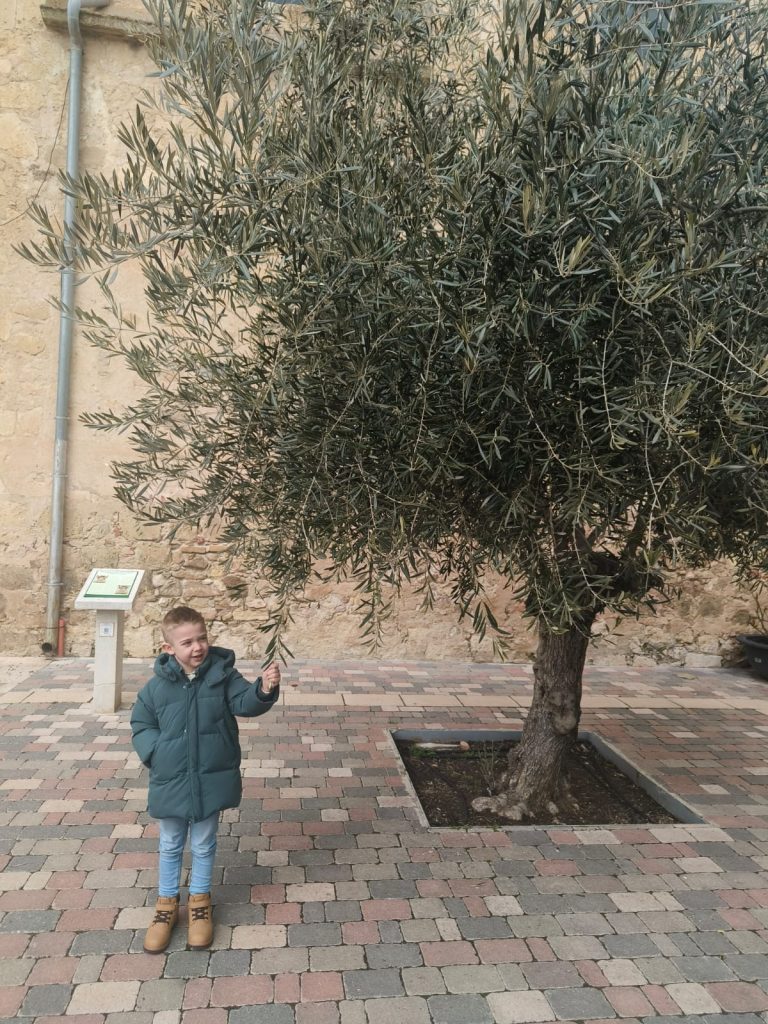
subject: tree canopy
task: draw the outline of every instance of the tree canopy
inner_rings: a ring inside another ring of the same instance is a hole
[[[437,581],[449,580],[457,606],[481,631],[496,624],[482,595],[489,568],[511,580],[533,616],[549,631],[583,630],[603,608],[630,609],[664,591],[673,569],[729,556],[741,568],[765,563],[768,540],[768,104],[766,6],[757,3],[510,0],[488,5],[457,0],[313,0],[300,9],[247,0],[147,0],[159,31],[153,45],[159,81],[120,131],[127,162],[111,176],[86,174],[71,183],[81,202],[78,248],[81,269],[99,275],[105,308],[78,312],[95,344],[125,359],[146,385],[142,399],[130,409],[98,410],[85,416],[93,426],[129,430],[136,457],[114,466],[118,496],[136,512],[170,523],[215,518],[275,588],[273,651],[295,595],[318,570],[357,581],[367,632],[377,638],[391,587],[413,580],[429,603]],[[146,327],[121,309],[113,271],[127,260],[142,265],[149,313]],[[32,258],[55,266],[63,257],[59,226],[38,207],[43,239],[26,248]]]

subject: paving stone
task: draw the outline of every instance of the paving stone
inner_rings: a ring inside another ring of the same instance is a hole
[[[303,946],[315,946],[340,945],[342,941],[340,925],[333,923],[304,925],[288,925],[287,934],[288,945],[292,947]]]
[[[247,949],[277,948],[285,946],[288,939],[287,928],[283,925],[243,925],[232,928],[231,943],[232,948]]]
[[[505,986],[500,974],[494,965],[468,965],[464,966],[443,967],[441,971],[447,992],[452,993],[487,993],[503,990]]]
[[[341,972],[309,972],[301,976],[301,1002],[339,1001],[344,996]]]
[[[431,1024],[432,1019],[428,1005],[426,1000],[414,997],[370,999],[365,1001],[365,1009],[367,1016],[368,1024],[392,1024],[392,1020],[407,1022],[407,1024]]]
[[[325,922],[325,911],[323,903],[303,903],[301,911],[302,921],[306,924],[316,924]]]
[[[680,955],[680,949],[672,937],[666,934],[653,934],[651,937],[657,948],[658,952],[664,956],[671,957]]]
[[[688,909],[686,915],[698,931],[717,931],[723,929],[723,920],[719,913],[713,910],[702,910]]]
[[[311,971],[348,971],[366,968],[365,955],[365,947],[357,945],[349,945],[340,947],[320,947],[312,948],[309,953]]]
[[[480,1024],[494,1024],[494,1019],[491,1014],[489,1003],[484,997],[477,995],[433,995],[427,1001],[430,1015],[434,1024]]]
[[[207,972],[210,977],[233,976],[240,976],[248,974],[251,968],[251,953],[247,950],[218,950],[211,953],[208,964]]]
[[[522,973],[531,989],[547,989],[559,987],[576,987],[583,983],[578,970],[570,963],[566,962],[538,963],[528,963],[521,965]]]
[[[420,919],[401,922],[400,927],[403,941],[410,942],[417,942],[440,941],[440,933],[434,921],[429,919]]]
[[[53,931],[60,917],[59,912],[46,910],[12,910],[5,913],[0,920],[0,933],[9,932],[34,933]]]
[[[345,992],[348,999],[363,999],[388,997],[405,995],[401,980],[399,971],[395,969],[370,970],[344,972],[343,979]]]
[[[687,956],[694,957],[699,955],[699,947],[688,934],[683,934],[677,933],[670,937],[682,956]]]
[[[630,1018],[637,1018],[647,1014],[653,1010],[652,1005],[646,997],[641,988],[629,986],[617,986],[604,989],[604,994],[619,1017],[623,1019]]]
[[[671,960],[660,957],[652,958],[638,958],[634,962],[649,984],[656,985],[664,985],[672,983],[681,983],[686,980]]]
[[[731,981],[736,979],[736,975],[720,958],[703,956],[691,956],[685,957],[671,958],[670,963],[674,965],[683,977],[688,981],[703,982]]]
[[[365,954],[369,968],[373,969],[415,967],[421,966],[423,962],[420,947],[416,944],[400,943],[378,944],[365,947]]]
[[[136,1005],[140,984],[137,980],[126,982],[100,982],[75,986],[67,1010],[67,1015],[106,1013],[128,1011],[132,1011]]]
[[[402,969],[401,976],[405,990],[408,995],[420,995],[424,996],[436,994],[442,994],[446,992],[446,987],[442,971],[433,967],[418,967]]]
[[[552,894],[538,894],[536,895],[520,895],[518,902],[520,909],[525,914],[544,914],[555,915],[559,913],[567,913],[570,909],[564,896]]]
[[[696,1016],[684,1015],[665,1015],[661,1016],[647,1016],[642,1018],[642,1024],[706,1024],[709,1020],[708,1016],[694,1015]],[[723,1024],[719,1017],[718,1019],[719,1024]],[[625,1020],[621,1024],[628,1024]]]
[[[766,1014],[737,1013],[735,1014],[726,1013],[717,1015],[707,1015],[702,1018],[696,1018],[696,1024],[762,1024],[766,1019]]]
[[[734,954],[724,956],[724,963],[738,978],[748,981],[753,981],[761,979],[768,979],[768,956],[760,954]]]
[[[684,1013],[706,1013],[717,1012],[720,1008],[718,1004],[704,987],[696,983],[674,983],[666,986],[666,990]]]
[[[751,931],[733,931],[728,933],[729,940],[740,952],[747,953],[768,953],[768,944],[765,940],[755,933]]]
[[[209,954],[201,950],[183,950],[165,955],[165,968],[163,974],[165,978],[192,978],[204,976],[208,973]]]
[[[136,1009],[156,1011],[169,1010],[175,1010],[181,1007],[184,990],[184,980],[175,978],[164,978],[142,982],[139,991],[136,1002]]]
[[[608,958],[606,948],[598,938],[591,936],[551,936],[548,941],[557,958],[564,960],[603,959]]]
[[[36,985],[29,989],[19,1011],[20,1017],[29,1016],[34,1017],[39,1016],[63,1014],[69,1004],[73,990],[73,986],[63,984]]]
[[[373,880],[370,884],[371,897],[375,899],[392,899],[397,898],[408,899],[418,897],[419,893],[413,881],[395,880],[383,880],[379,881]]]
[[[367,1015],[365,1009],[365,1003],[361,1000],[342,1000],[338,1004],[340,1019],[340,1024],[367,1024]]]
[[[35,961],[31,958],[26,958],[22,960],[0,960],[0,986],[5,987],[20,985],[24,983],[31,970],[35,965]]]
[[[74,956],[123,953],[129,950],[131,943],[135,940],[139,950],[143,945],[143,934],[135,939],[134,934],[128,931],[98,931],[94,932],[84,932],[75,936],[70,947],[70,954]]]
[[[446,897],[443,901],[446,911],[446,915],[457,921],[461,918],[469,918],[470,914],[469,910],[464,900],[456,897]]]
[[[518,992],[492,993],[488,995],[487,999],[495,1024],[528,1024],[534,1022],[551,1021],[555,1019],[555,1014],[544,993],[533,991],[529,992]]]
[[[399,865],[398,870],[402,878],[412,880],[431,877],[427,865],[406,863]]]
[[[277,1005],[258,1005],[258,1017],[255,1017],[253,1006],[231,1009],[228,1015],[228,1024],[253,1024],[257,1019],[259,1024],[295,1024],[295,1015],[294,1010],[291,1006],[284,1004]]]
[[[325,921],[332,922],[358,921],[362,920],[362,915],[359,901],[347,900],[342,901],[332,901],[325,904]]]
[[[594,936],[599,936],[613,933],[613,929],[602,914],[594,913],[558,914],[557,920],[565,935]]]
[[[254,926],[263,925],[265,920],[265,913],[263,907],[251,905],[247,903],[240,905],[227,904],[215,907],[215,925],[242,926]]]
[[[310,953],[307,948],[272,948],[254,951],[251,955],[251,973],[256,975],[265,974],[300,973],[309,969]]]
[[[437,898],[422,897],[410,901],[411,910],[414,918],[422,918],[427,919],[442,918],[448,916],[444,900]]]
[[[520,967],[514,964],[497,964],[496,967],[505,984],[506,989],[510,991],[519,991],[527,989],[529,987]]]
[[[756,985],[741,981],[739,982],[715,982],[706,986],[706,991],[724,1011],[768,1011],[768,995]]]
[[[533,936],[550,937],[558,937],[564,934],[563,928],[558,918],[553,915],[527,915],[529,916],[514,917],[510,918],[508,923],[514,936],[525,938]]]
[[[456,921],[462,938],[470,940],[496,938],[501,939],[511,937],[513,933],[506,921],[501,918],[487,917],[471,917]]]
[[[403,941],[403,935],[400,921],[380,921],[378,925],[380,941],[384,943],[399,943]]]
[[[609,954],[615,957],[635,957],[652,956],[658,954],[658,948],[648,935],[640,934],[626,934],[622,935],[606,935],[601,937],[601,941]]]
[[[476,963],[478,959],[478,954],[474,945],[468,942],[453,939],[446,941],[432,943],[428,942],[420,945],[424,963],[428,966],[446,966]],[[485,947],[492,942],[514,940],[486,940]]]
[[[719,934],[709,932],[697,934],[692,936],[693,940],[702,953],[709,955],[718,955],[725,956],[736,953],[736,948],[729,940],[727,934]]]
[[[578,894],[569,894],[564,897],[569,911],[575,913],[592,913],[605,914],[615,912],[616,907],[614,901],[604,894],[591,893],[586,895]]]
[[[687,891],[683,890],[676,893],[676,898],[685,908],[705,910],[715,909],[723,905],[723,901],[720,895],[715,892],[701,891],[697,890],[691,891]]]
[[[615,1017],[616,1013],[600,990],[585,988],[559,988],[545,991],[545,994],[558,1019],[565,1020],[608,1018]]]

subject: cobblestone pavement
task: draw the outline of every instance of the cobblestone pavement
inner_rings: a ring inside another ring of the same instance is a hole
[[[131,750],[127,707],[150,662],[127,662],[124,709],[112,716],[90,711],[91,662],[71,659],[31,666],[0,690],[0,1020],[117,1024],[504,1024],[551,1021],[768,1022],[768,688],[744,671],[588,668],[583,723],[698,811],[705,823],[658,826],[452,830],[426,828],[402,771],[388,731],[400,728],[518,729],[530,698],[531,676],[527,667],[420,663],[294,663],[286,670],[282,703],[262,719],[242,722],[245,792],[242,807],[223,816],[214,890],[216,933],[211,951],[189,952],[180,926],[166,955],[147,956],[140,947],[154,901],[156,830],[145,814],[146,774]]]

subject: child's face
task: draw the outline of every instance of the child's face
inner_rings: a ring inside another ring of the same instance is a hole
[[[190,674],[196,671],[207,656],[209,649],[209,643],[205,626],[200,623],[182,623],[169,629],[163,647],[164,651],[173,655],[186,673]]]

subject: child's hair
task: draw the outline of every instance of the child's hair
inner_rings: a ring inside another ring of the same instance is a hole
[[[161,624],[161,628],[164,639],[167,641],[169,631],[175,627],[184,624],[198,624],[205,627],[205,621],[202,615],[197,611],[187,606],[178,606],[169,610],[164,616]]]

